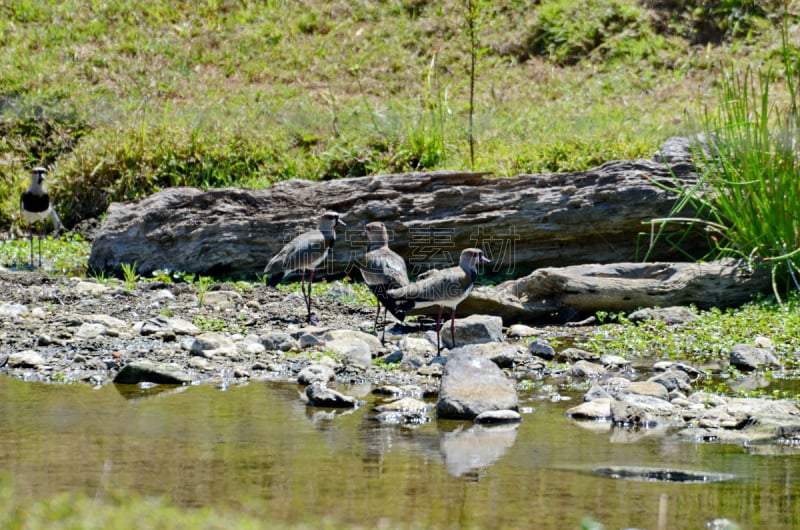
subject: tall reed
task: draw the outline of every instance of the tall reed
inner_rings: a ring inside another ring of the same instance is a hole
[[[695,142],[693,149],[699,177],[698,184],[680,194],[682,206],[691,203],[698,215],[697,219],[683,219],[693,224],[700,223],[706,227],[714,244],[715,257],[740,256],[771,267],[773,290],[778,298],[790,288],[800,289],[800,151],[800,116],[798,112],[798,82],[800,78],[800,67],[788,41],[788,30],[784,28],[782,52],[779,69],[770,68],[736,70],[732,67],[724,70],[718,90],[719,104],[715,112],[706,110],[702,116],[704,142]]]

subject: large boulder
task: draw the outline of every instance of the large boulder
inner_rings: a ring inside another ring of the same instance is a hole
[[[441,418],[474,420],[479,414],[489,411],[508,410],[518,411],[518,396],[512,383],[495,363],[482,355],[468,351],[453,351],[448,358],[443,371],[437,408],[437,415]]]

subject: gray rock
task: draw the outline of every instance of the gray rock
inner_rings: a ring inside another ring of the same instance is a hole
[[[425,366],[427,362],[425,358],[415,353],[403,353],[400,360],[400,364],[401,368],[415,370]]]
[[[766,337],[759,336],[754,338],[753,342],[753,346],[764,349],[768,350],[774,354],[776,350],[774,341]]]
[[[314,347],[323,344],[324,341],[312,333],[306,332],[299,335],[298,339],[298,346],[303,349],[310,347]]]
[[[84,322],[78,329],[75,333],[75,337],[81,339],[89,340],[90,339],[95,339],[100,336],[106,334],[106,328],[103,324],[97,323],[88,323]]]
[[[310,385],[316,383],[320,383],[327,384],[336,382],[336,376],[334,370],[328,365],[319,363],[315,363],[304,367],[299,374],[297,380],[298,384],[303,385]]]
[[[377,340],[375,337],[356,331],[340,330],[343,332],[330,332],[325,335],[325,348],[329,350],[335,355],[343,357],[348,364],[366,367],[371,366],[373,348],[370,340],[365,340],[364,336]],[[380,348],[375,348],[376,351]]]
[[[559,362],[574,363],[582,360],[584,361],[595,362],[600,360],[600,355],[577,348],[570,347],[560,351],[555,354],[555,360]]]
[[[651,411],[644,407],[639,406],[635,403],[620,401],[615,401],[611,403],[611,420],[614,425],[627,426],[633,426],[649,428],[657,426],[658,422]]]
[[[620,356],[616,355],[606,354],[601,355],[599,360],[601,364],[605,367],[610,370],[619,370],[624,369],[630,366],[630,361]]]
[[[193,338],[190,349],[191,353],[204,356],[208,358],[220,355],[229,357],[237,353],[237,349],[230,337],[222,333],[214,332],[205,332]]]
[[[537,339],[530,342],[528,346],[528,349],[531,354],[546,360],[550,360],[554,359],[556,353],[554,348],[550,344],[544,340],[540,339]]]
[[[442,364],[437,362],[433,362],[422,366],[417,369],[417,374],[428,377],[442,377],[444,372],[444,368]]]
[[[145,336],[170,331],[178,335],[194,335],[200,332],[199,328],[193,324],[183,319],[175,317],[167,317],[159,314],[159,316],[149,319],[143,324],[140,330],[140,334]]]
[[[357,408],[360,404],[358,400],[350,396],[347,396],[337,391],[330,389],[322,383],[315,383],[307,386],[305,392],[307,399],[307,404],[311,406],[331,408]]]
[[[160,289],[155,291],[152,296],[152,300],[157,301],[171,301],[177,298],[173,292],[168,289]]]
[[[347,329],[335,329],[327,331],[321,336],[324,341],[339,340],[345,339],[343,340],[351,341],[356,340],[364,342],[372,354],[376,354],[382,349],[382,345],[379,339],[374,335],[360,331]]]
[[[160,384],[184,385],[192,382],[191,376],[172,366],[145,360],[130,363],[124,366],[112,381],[117,384],[138,384],[144,382],[148,382]]]
[[[385,404],[374,407],[377,413],[375,420],[385,423],[404,424],[408,423],[417,424],[427,422],[431,419],[429,414],[433,406],[418,399],[410,397],[404,397]]]
[[[14,318],[22,316],[29,312],[28,308],[24,304],[18,303],[13,303],[5,302],[0,305],[0,318]]]
[[[431,418],[429,414],[418,411],[381,411],[376,414],[373,419],[381,423],[403,425],[415,425],[425,423],[431,421]]]
[[[267,351],[263,344],[256,337],[256,340],[247,340],[241,341],[236,343],[236,346],[239,351],[245,355],[250,356],[256,356],[264,354]]]
[[[506,334],[510,338],[525,338],[535,336],[543,332],[535,328],[521,324],[512,324],[508,329]]]
[[[211,363],[207,358],[199,356],[194,356],[189,359],[188,364],[189,367],[198,370],[203,371],[211,369]]]
[[[715,407],[727,405],[728,400],[721,396],[703,391],[700,392],[696,392],[688,396],[688,400],[692,403],[703,405],[705,407]]]
[[[410,336],[404,336],[400,343],[400,350],[403,352],[404,356],[409,355],[415,355],[423,358],[429,355],[436,353],[436,346],[428,340],[426,339]]]
[[[391,385],[384,385],[375,389],[373,393],[381,395],[387,395],[399,397],[423,398],[424,392],[422,388],[416,385],[403,385],[399,386]]]
[[[512,383],[496,364],[482,356],[468,352],[452,353],[448,358],[443,372],[437,409],[438,416],[443,418],[472,420],[481,413],[494,410],[518,410],[518,396]]]
[[[286,352],[300,347],[300,343],[289,334],[284,332],[277,331],[275,332],[271,332],[260,336],[259,339],[261,343],[267,351],[277,351]]]
[[[20,352],[16,352],[9,355],[6,362],[10,368],[37,368],[45,364],[45,361],[42,355],[32,350],[25,350]]]
[[[691,379],[695,379],[706,376],[705,372],[684,363],[668,361],[660,361],[653,364],[653,370],[660,371],[679,370],[685,372]]]
[[[104,334],[109,336],[118,337],[130,331],[132,326],[127,322],[123,320],[103,314],[93,314],[86,317],[86,323],[101,324],[105,327]]]
[[[668,391],[672,391],[676,390],[686,392],[691,392],[690,376],[685,371],[674,369],[654,376],[647,380],[650,382],[658,383],[664,386]]]
[[[655,308],[647,308],[635,311],[629,314],[627,318],[632,322],[636,323],[651,320],[662,321],[668,324],[681,324],[690,322],[698,317],[691,308],[684,306],[671,306],[673,307]]]
[[[480,424],[493,424],[514,423],[518,423],[522,421],[521,415],[516,410],[493,410],[484,412],[475,417],[474,422]]]
[[[779,364],[773,353],[769,350],[744,344],[737,344],[732,347],[729,353],[730,363],[741,370],[752,371],[765,366]]]
[[[617,397],[627,394],[635,394],[641,396],[650,396],[662,400],[669,401],[669,391],[664,385],[657,381],[637,381],[631,383],[623,388],[617,393]]]
[[[789,443],[796,443],[800,438],[800,411],[791,400],[770,400],[759,398],[732,398],[726,403],[703,412],[691,426],[679,432],[680,436],[688,439],[743,444],[785,440]]]
[[[583,398],[584,402],[589,402],[600,399],[607,399],[611,400],[615,398],[606,389],[601,386],[597,385],[592,385]]]
[[[502,318],[491,315],[474,314],[464,318],[456,318],[455,323],[455,342],[459,346],[492,342],[503,342],[504,338],[502,330]],[[447,348],[452,348],[451,333],[450,325],[443,325],[440,334],[443,343]]]
[[[94,282],[81,280],[75,282],[72,287],[73,291],[81,297],[94,296],[92,297],[101,296],[110,292],[115,288],[110,287]]]
[[[234,307],[242,302],[242,297],[239,293],[234,291],[219,290],[217,291],[211,291],[205,292],[202,296],[202,305],[210,307],[219,308]]]
[[[607,373],[607,369],[604,366],[584,360],[579,360],[566,371],[567,374],[574,377],[586,377],[591,378],[598,377]]]
[[[581,420],[606,421],[611,419],[611,407],[615,400],[610,398],[600,398],[582,403],[569,409],[565,413],[566,416],[576,420]]]
[[[660,398],[648,395],[630,393],[626,393],[619,396],[618,401],[629,404],[649,413],[660,416],[668,416],[679,412],[679,408],[668,401]]]
[[[472,344],[457,348],[451,351],[449,355],[462,351],[473,353],[490,359],[501,368],[507,368],[512,366],[520,353],[520,346],[512,344],[493,342]]]

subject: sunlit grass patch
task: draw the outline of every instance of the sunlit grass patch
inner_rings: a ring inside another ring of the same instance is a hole
[[[341,280],[328,281],[325,279],[312,283],[312,298],[316,298],[322,296],[329,296],[341,302],[350,304],[363,305],[375,305],[375,298],[365,283],[361,282],[354,282],[348,277]],[[296,292],[301,293],[301,285],[299,281],[278,284],[277,289],[288,294]]]
[[[70,276],[85,276],[87,269],[87,265],[91,247],[90,243],[78,234],[68,233],[57,237],[47,236],[41,241],[42,263],[41,271],[51,274],[56,274]],[[0,241],[0,265],[15,269],[24,269],[29,267],[30,261],[31,244],[28,238]],[[33,244],[34,267],[38,267],[39,238],[34,237]]]
[[[651,320],[636,324],[619,317],[615,323],[601,325],[580,347],[602,354],[614,354],[629,358],[644,358],[670,360],[685,360],[701,363],[728,359],[730,348],[736,344],[752,344],[754,338],[760,336],[768,338],[775,343],[777,356],[788,363],[795,364],[795,354],[800,346],[800,298],[793,296],[783,307],[773,298],[764,298],[739,307],[720,310],[697,311],[697,318],[683,324],[671,325],[659,320]]]

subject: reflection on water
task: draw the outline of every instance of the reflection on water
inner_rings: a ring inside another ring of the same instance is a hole
[[[470,476],[477,480],[476,472],[489,466],[499,460],[515,442],[519,424],[482,425],[478,424],[465,424],[461,423],[451,432],[442,432],[440,444],[447,471],[455,477]]]
[[[656,528],[660,515],[670,528],[702,528],[704,522],[725,517],[747,528],[790,528],[800,525],[800,512],[795,493],[800,467],[793,449],[753,454],[738,446],[682,442],[667,431],[621,436],[606,428],[597,431],[573,424],[563,416],[570,402],[547,402],[522,394],[520,407],[528,411],[521,424],[486,426],[450,421],[434,421],[414,426],[388,425],[374,421],[374,407],[381,402],[364,387],[338,388],[368,403],[355,410],[334,411],[307,407],[296,384],[254,382],[222,391],[209,386],[141,388],[109,385],[96,389],[81,385],[47,385],[0,377],[0,473],[8,474],[18,491],[41,499],[67,490],[95,494],[111,488],[159,496],[185,507],[212,506],[220,510],[237,510],[246,505],[248,513],[285,523],[330,523],[340,526],[414,526],[428,528],[576,528],[587,514],[611,528]],[[733,475],[733,480],[701,484],[619,480],[591,472],[595,469],[623,466]]]

